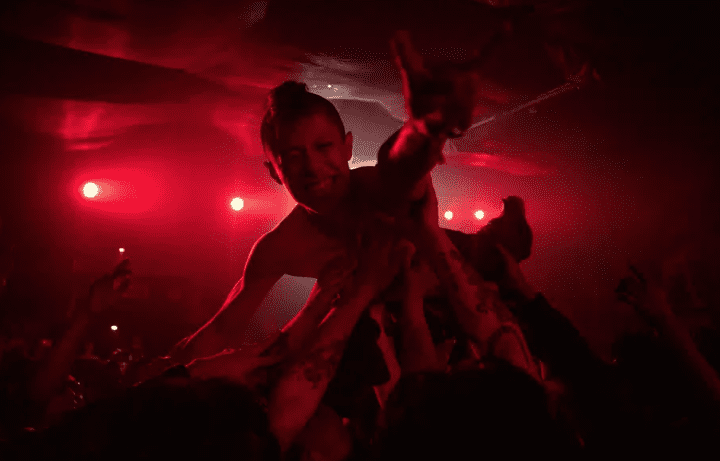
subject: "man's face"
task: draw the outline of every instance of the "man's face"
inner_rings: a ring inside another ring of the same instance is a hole
[[[298,203],[311,210],[321,214],[330,212],[342,201],[348,192],[350,173],[348,163],[352,155],[352,136],[349,132],[344,137],[324,114],[318,113],[281,126],[277,142],[272,157],[272,167],[268,166],[274,179],[283,184]]]

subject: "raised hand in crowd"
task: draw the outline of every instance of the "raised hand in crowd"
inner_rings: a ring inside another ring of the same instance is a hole
[[[118,302],[124,293],[130,287],[132,272],[130,268],[130,259],[125,259],[116,266],[111,274],[107,274],[97,280],[91,285],[89,295],[89,308],[92,313],[99,313],[104,311]]]
[[[440,362],[425,316],[424,303],[425,296],[432,287],[436,281],[435,274],[427,263],[419,257],[415,258],[414,246],[403,263],[404,285],[404,297],[399,321],[401,331],[402,345],[400,361],[404,373],[435,371],[444,371],[445,364]]]
[[[87,334],[88,329],[96,315],[112,307],[129,287],[131,274],[130,261],[126,259],[117,265],[111,273],[105,275],[98,279],[91,285],[88,298],[79,302],[75,310],[72,324],[52,350],[48,360],[38,371],[30,387],[30,396],[38,412],[51,401],[68,377],[73,363],[77,358],[78,352]]]
[[[638,271],[636,267],[631,265],[629,268],[632,275],[621,279],[616,291],[619,300],[632,306],[636,312],[653,326],[670,319],[673,315],[672,311],[666,299],[666,294],[660,285],[646,279],[644,275]]]
[[[271,348],[271,351],[280,350],[286,352],[289,357],[294,357],[303,351],[315,333],[319,325],[329,312],[333,304],[352,283],[352,276],[357,267],[357,261],[345,255],[340,255],[332,260],[321,270],[316,283],[306,303],[300,311],[282,330],[275,343]]]
[[[720,416],[720,377],[704,356],[700,353],[689,332],[678,320],[674,314],[667,300],[667,294],[661,286],[646,277],[633,266],[630,266],[631,276],[622,279],[616,291],[619,300],[629,304],[656,329],[660,337],[669,346],[677,352],[690,376],[695,382],[700,392],[713,401],[716,414]]]

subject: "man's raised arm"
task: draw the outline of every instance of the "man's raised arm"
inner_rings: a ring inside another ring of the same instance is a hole
[[[234,348],[240,346],[250,321],[267,294],[283,274],[272,262],[271,257],[273,251],[266,235],[257,241],[250,253],[245,267],[243,276],[232,289],[219,311],[195,333],[184,339],[176,346],[171,354],[173,361],[184,364],[196,358],[207,356],[220,352],[226,348]]]
[[[400,71],[409,119],[400,130],[388,139],[378,152],[378,166],[382,184],[389,198],[399,200],[401,204],[408,200],[413,201],[422,198],[430,179],[428,175],[436,165],[444,163],[442,152],[447,138],[458,137],[470,127],[479,92],[478,62],[469,62],[464,65],[444,64],[428,66],[423,58],[414,48],[407,33],[398,32],[391,43],[397,66]]]
[[[442,153],[447,137],[440,134],[429,134],[421,128],[422,121],[409,120],[382,145],[378,153],[378,166],[381,184],[389,199],[397,199],[399,203],[418,200],[424,196],[426,184],[430,179],[429,174],[438,163],[442,163]]]

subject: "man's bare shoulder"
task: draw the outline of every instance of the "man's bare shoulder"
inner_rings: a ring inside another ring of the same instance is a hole
[[[286,242],[291,241],[297,236],[297,233],[302,231],[308,227],[309,222],[307,217],[307,213],[301,206],[296,205],[292,211],[273,229],[263,237],[275,245],[279,245]]]
[[[295,240],[305,226],[307,220],[300,207],[298,206],[277,225],[271,230],[259,238],[255,243],[251,251],[249,258],[249,263],[252,263],[258,273],[273,273],[284,270],[289,257],[292,257],[292,249],[297,247]]]
[[[308,223],[307,216],[301,206],[296,206],[282,221],[270,231],[258,239],[253,247],[251,255],[253,259],[258,259],[258,263],[263,263],[262,266],[271,265],[277,270],[279,268],[284,268],[285,263],[296,253],[300,237],[307,234]]]

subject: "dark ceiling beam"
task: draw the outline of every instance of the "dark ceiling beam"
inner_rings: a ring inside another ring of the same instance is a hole
[[[220,96],[231,96],[232,92],[222,85],[198,77],[180,69],[174,69],[96,54],[0,33],[0,48],[4,50],[0,57],[0,92],[38,97],[128,104],[149,103],[182,102],[201,95]]]

